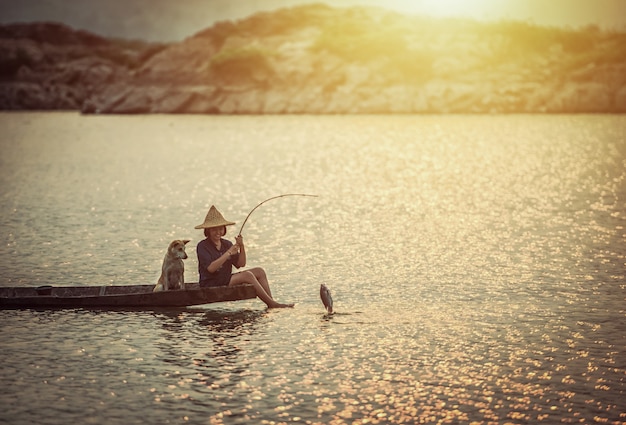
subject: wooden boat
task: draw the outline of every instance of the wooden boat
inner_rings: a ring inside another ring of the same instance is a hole
[[[0,287],[0,309],[39,308],[103,308],[149,308],[182,307],[211,303],[242,300],[256,298],[256,293],[252,285],[243,285],[208,288],[200,288],[197,283],[188,283],[186,290],[178,290],[153,292],[154,285],[104,286],[58,286],[22,287]]]

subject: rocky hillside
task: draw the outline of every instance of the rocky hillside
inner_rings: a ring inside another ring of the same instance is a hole
[[[106,87],[116,82],[131,81],[133,70],[141,65],[151,54],[162,49],[164,45],[150,44],[136,41],[112,40],[82,31],[75,31],[63,25],[54,23],[0,25],[0,109],[9,110],[81,110],[86,101]]]
[[[626,34],[602,31],[593,27],[577,30],[538,27],[531,24],[510,22],[480,23],[464,20],[433,20],[370,8],[333,8],[322,5],[312,5],[258,14],[237,22],[221,22],[179,43],[157,44],[107,39],[54,24],[9,25],[0,28],[0,109],[78,109],[86,113],[222,113],[226,114],[325,113],[449,113],[572,112],[626,112]]]

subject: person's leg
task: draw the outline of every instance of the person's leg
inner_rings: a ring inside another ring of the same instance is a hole
[[[248,271],[237,273],[232,275],[230,280],[229,285],[230,286],[242,284],[251,284],[254,286],[257,296],[270,308],[293,307],[293,304],[282,304],[277,302],[266,292],[264,288],[252,272]]]
[[[259,282],[270,297],[273,297],[271,291],[267,277],[265,272],[264,269],[260,268],[261,267],[257,267],[255,268],[249,269],[248,271],[252,273]]]

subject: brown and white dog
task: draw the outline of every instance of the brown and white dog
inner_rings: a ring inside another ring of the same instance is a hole
[[[183,259],[187,259],[188,257],[185,251],[185,246],[190,240],[175,240],[170,243],[162,265],[162,271],[157,284],[155,285],[154,292],[178,289],[185,289],[184,278],[184,266]]]

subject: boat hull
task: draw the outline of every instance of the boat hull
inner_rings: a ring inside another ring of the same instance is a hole
[[[99,308],[106,307],[113,308],[117,307],[144,308],[184,307],[211,303],[242,300],[256,298],[256,293],[252,285],[242,285],[207,288],[200,288],[197,283],[187,284],[187,289],[180,290],[153,292],[154,285],[102,286],[89,286],[79,287],[61,286],[57,287],[49,286],[37,287],[10,287],[0,288],[0,309],[35,308]]]

